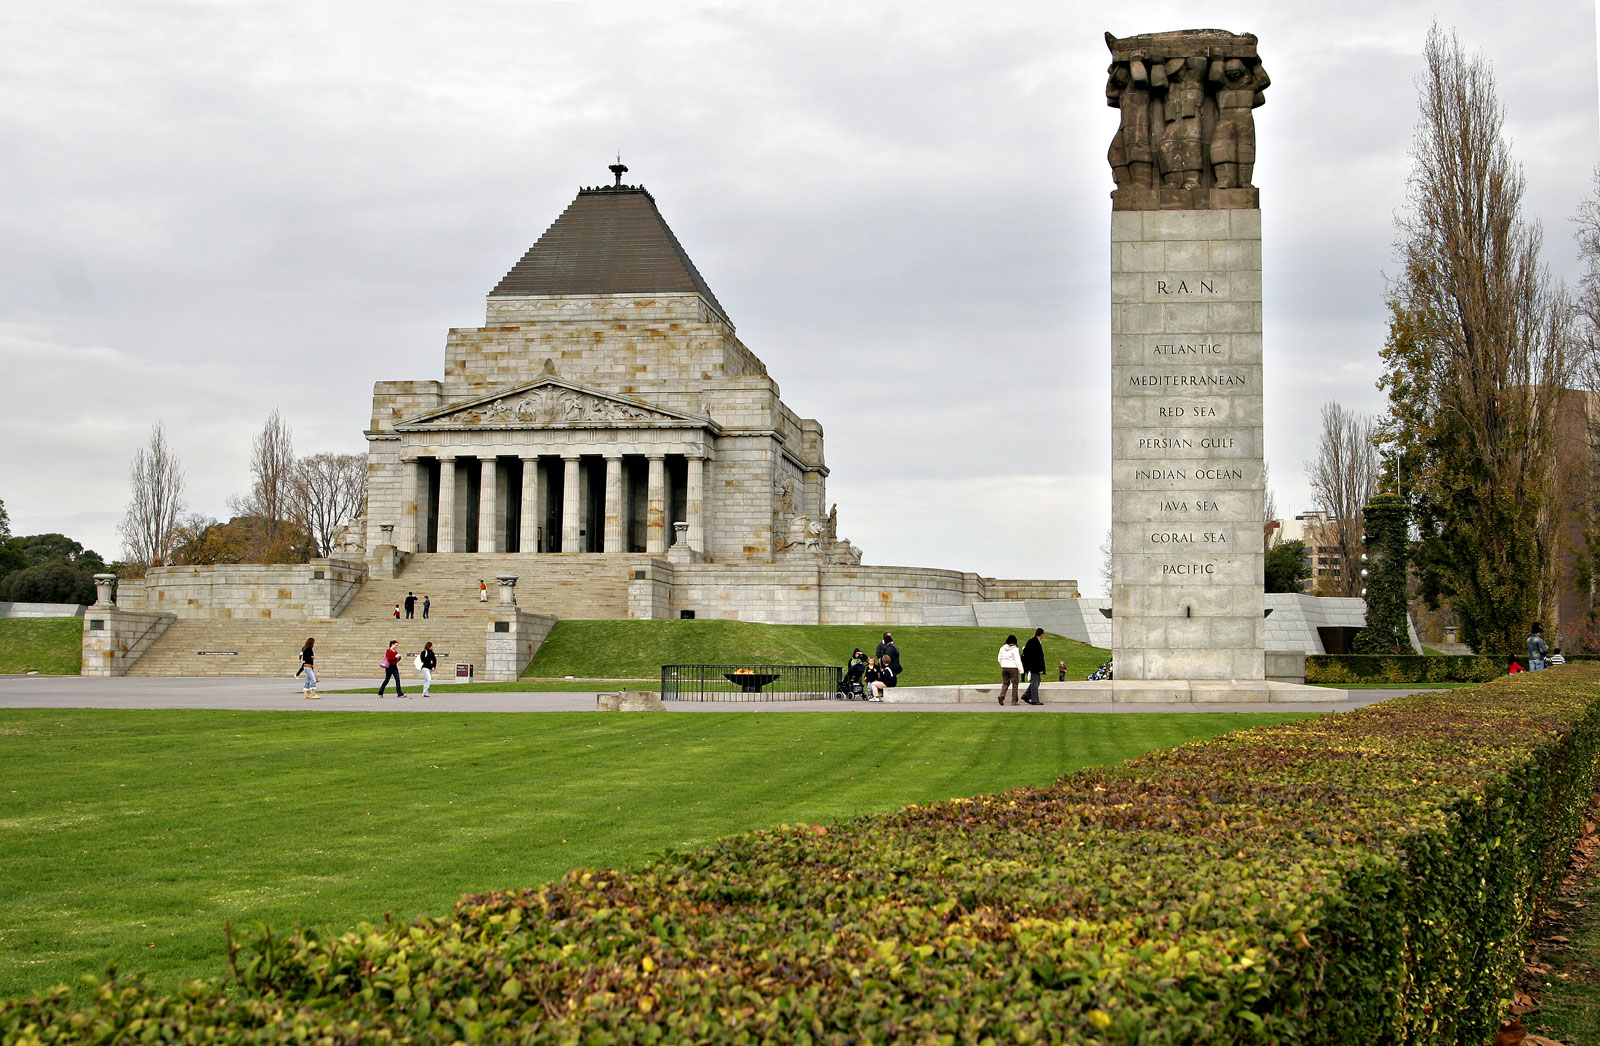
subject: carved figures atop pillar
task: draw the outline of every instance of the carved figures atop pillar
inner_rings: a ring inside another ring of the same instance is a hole
[[[515,594],[515,589],[519,575],[510,573],[501,573],[496,575],[497,583],[499,587],[499,606],[516,606],[517,602]]]
[[[1112,194],[1114,210],[1256,208],[1259,196],[1252,182],[1255,157],[1255,131],[1252,110],[1264,103],[1264,91],[1271,84],[1257,53],[1255,36],[1215,30],[1190,30],[1119,38],[1105,34],[1112,57],[1106,89],[1107,105],[1120,110],[1120,124],[1107,153],[1117,188]]]

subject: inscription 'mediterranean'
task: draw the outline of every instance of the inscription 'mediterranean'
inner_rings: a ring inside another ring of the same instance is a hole
[[[1129,385],[1135,387],[1245,387],[1248,383],[1244,375],[1231,373],[1211,375],[1181,374],[1156,374],[1129,375]]]

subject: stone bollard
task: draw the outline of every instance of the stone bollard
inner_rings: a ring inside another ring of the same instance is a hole
[[[499,586],[499,606],[516,606],[515,587],[518,580],[518,575],[509,573],[496,574],[497,582]]]
[[[96,573],[93,577],[96,588],[96,606],[115,606],[114,587],[118,576],[113,573]]]

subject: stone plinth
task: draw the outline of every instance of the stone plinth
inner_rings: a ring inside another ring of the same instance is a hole
[[[603,693],[597,695],[597,710],[606,711],[665,711],[665,706],[659,694],[649,691],[623,691],[618,693]]]
[[[489,682],[504,682],[517,680],[555,624],[556,617],[527,613],[513,605],[498,607],[497,616],[486,625],[485,662],[481,680]]]
[[[1254,209],[1118,211],[1112,214],[1113,619],[1112,639],[1118,684],[1164,681],[1236,681],[1241,684],[1265,683],[1262,525],[1264,514],[1260,212]],[[1213,699],[1192,690],[1190,700]]]

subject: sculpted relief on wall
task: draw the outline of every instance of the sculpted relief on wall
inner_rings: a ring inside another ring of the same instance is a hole
[[[1256,151],[1253,109],[1263,104],[1270,81],[1256,51],[1256,36],[1213,30],[1193,30],[1120,38],[1105,34],[1112,57],[1106,88],[1107,105],[1120,111],[1121,121],[1107,154],[1117,189],[1112,194],[1114,210],[1240,208],[1258,207],[1258,196],[1252,181]]]
[[[433,422],[451,425],[526,426],[557,427],[566,425],[592,427],[597,425],[676,420],[665,414],[619,400],[596,396],[559,386],[545,386],[504,397],[438,418]]]

